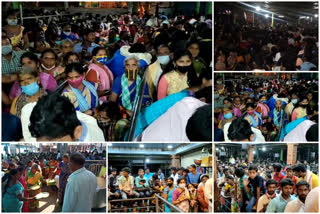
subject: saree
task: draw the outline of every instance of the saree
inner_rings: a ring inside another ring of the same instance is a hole
[[[70,168],[69,168],[68,164],[63,163],[61,167],[60,166],[61,171],[59,177],[59,183],[58,198],[60,203],[63,203],[64,196],[65,190],[67,183],[69,177],[71,173],[72,173]]]
[[[98,84],[89,82],[84,80],[83,82],[84,84],[82,91],[78,89],[70,87],[65,88],[63,92],[62,91],[62,95],[67,97],[75,107],[76,111],[79,111],[84,112],[90,109],[92,109],[98,106],[98,95],[96,90],[98,86]]]
[[[24,202],[19,200],[16,196],[24,193],[24,189],[21,183],[19,181],[18,183],[13,185],[13,186],[7,188],[3,195],[2,200],[2,208],[4,212],[21,212]],[[5,183],[6,186],[8,180]]]
[[[245,114],[247,115],[243,118],[248,121],[252,128],[253,127],[255,128],[258,127],[262,124],[262,119],[260,114],[256,112],[254,112],[254,116],[247,114]]]
[[[167,201],[171,203],[172,203],[172,197],[173,191],[177,188],[175,187],[174,186],[172,190],[167,189],[169,188],[164,189],[168,191],[168,192],[167,195],[168,193]],[[170,208],[167,204],[164,204],[165,212],[172,212]]]
[[[29,194],[28,193],[26,190],[27,190],[27,186],[24,178],[21,176],[19,179],[19,181],[24,188],[24,197],[27,198]],[[29,212],[28,205],[29,207],[28,202],[29,201],[24,201],[22,209],[22,212]]]
[[[186,188],[180,192],[180,188],[179,190],[178,188],[174,190],[173,195],[172,201],[178,200],[182,201],[178,204],[175,205],[179,208],[184,212],[189,212],[190,205],[189,204],[190,197],[188,189]]]
[[[112,73],[109,68],[105,65],[104,64],[103,68],[93,63],[91,63],[88,68],[88,70],[86,74],[86,80],[90,82],[98,83],[98,90],[101,91],[110,90],[112,86],[114,78],[113,74]],[[98,98],[102,101],[107,101],[107,97],[105,96]]]

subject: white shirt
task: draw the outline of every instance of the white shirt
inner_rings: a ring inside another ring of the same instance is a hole
[[[305,204],[298,198],[294,199],[296,200],[291,201],[287,204],[284,212],[288,212],[292,213],[299,212],[304,212]]]
[[[91,172],[87,170],[83,167],[84,168],[79,169],[74,172],[69,176],[68,181],[65,192],[62,210],[62,212],[91,212],[93,204],[94,195],[98,190],[97,179],[95,175]]]
[[[307,196],[305,202],[305,207],[304,212],[314,212],[318,213],[319,209],[319,195],[320,189],[319,187],[315,187],[317,188],[312,189]]]
[[[172,173],[170,177],[174,179],[174,186],[177,186],[177,182],[179,178],[179,174],[177,172],[174,176]]]
[[[310,127],[315,124],[313,121],[310,120],[306,120],[302,122],[291,131],[284,137],[284,141],[287,142],[307,142],[306,135],[307,132]]]
[[[207,104],[195,98],[191,97],[186,97],[171,107],[166,113],[161,116],[151,124],[143,131],[142,136],[142,141],[185,141],[190,142],[186,134],[186,129],[187,123],[189,119],[199,107],[206,105]]]
[[[98,142],[105,141],[104,136],[102,131],[98,125],[96,119],[79,111],[76,111],[77,117],[80,121],[86,125],[87,129],[88,129],[87,134],[84,139],[85,142]],[[21,119],[23,135],[25,141],[28,142],[35,142],[37,138],[33,138],[29,130],[30,118],[32,112],[37,102],[33,102],[26,105],[22,108]]]
[[[253,132],[255,137],[254,138],[253,142],[265,142],[265,139],[260,130],[253,127],[251,127],[252,132]],[[228,130],[231,124],[231,122],[229,122],[225,124],[223,129],[225,142],[231,142],[231,141],[228,137]]]

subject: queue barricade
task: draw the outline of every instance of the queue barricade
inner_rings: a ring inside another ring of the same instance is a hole
[[[153,203],[146,203],[149,204],[145,207],[139,207],[139,206],[131,208],[112,208],[111,207],[108,212],[119,212],[124,211],[128,212],[129,211],[125,209],[135,209],[135,210],[131,212],[139,212],[138,209],[145,209],[149,211],[151,208],[155,208],[155,212],[157,213],[164,212],[164,208],[163,208],[162,204],[167,204],[167,206],[169,206],[172,212],[176,212],[183,213],[183,211],[171,203],[164,199],[164,198],[157,194],[155,194],[154,197],[135,198],[125,199],[120,199],[108,200],[110,208],[113,202],[114,203],[123,203],[127,202],[146,201],[148,202],[155,201],[154,205],[151,204]]]

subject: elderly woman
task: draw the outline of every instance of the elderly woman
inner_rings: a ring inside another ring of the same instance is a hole
[[[40,80],[39,73],[35,71],[29,67],[24,66],[18,76],[19,76],[19,83],[21,87],[22,93],[13,100],[10,111],[11,114],[15,115],[20,118],[22,109],[26,104],[33,102],[37,102],[38,99],[47,93],[44,90],[40,88]]]
[[[142,83],[142,78],[139,74],[139,69],[140,67],[138,58],[134,56],[128,56],[124,61],[125,73],[122,75],[116,78],[113,84],[111,98],[110,96],[110,101],[116,102],[126,109],[129,114],[133,109],[134,102],[138,99],[140,87]],[[144,106],[150,105],[152,101],[147,85],[146,85],[143,97],[142,104]]]
[[[60,47],[61,51],[58,55],[58,56],[63,58],[66,54],[73,51],[73,46],[74,46],[72,41],[67,39],[61,41],[61,45]]]
[[[78,63],[73,63],[66,66],[65,72],[67,77],[68,85],[61,94],[67,97],[71,102],[74,106],[77,111],[80,111],[89,115],[94,115],[94,110],[98,105],[98,101],[99,99],[97,91],[98,85],[97,83],[93,83],[85,80],[85,71],[82,64]]]

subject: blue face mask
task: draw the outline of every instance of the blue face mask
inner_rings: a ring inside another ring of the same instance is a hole
[[[233,116],[234,115],[230,112],[226,114],[224,114],[224,118],[227,119],[227,120],[232,118]]]
[[[293,104],[296,104],[298,101],[298,99],[293,99],[291,100]]]
[[[29,96],[32,96],[38,92],[40,88],[38,83],[37,82],[33,82],[35,83],[32,83],[28,85],[24,86],[21,86],[22,92]]]
[[[268,101],[264,100],[263,99],[262,103],[267,104]]]
[[[97,62],[101,63],[102,64],[106,64],[108,60],[108,57],[106,56],[102,56],[104,57],[96,57]]]
[[[12,45],[8,44],[10,45],[6,45],[2,46],[2,55],[7,55],[11,53],[12,51]]]

